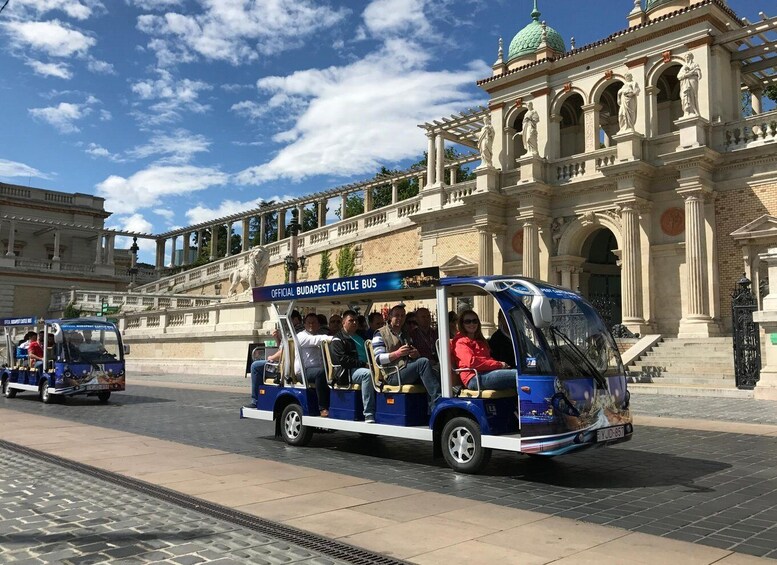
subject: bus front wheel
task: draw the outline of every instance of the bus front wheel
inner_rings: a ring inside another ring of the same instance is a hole
[[[9,386],[8,380],[7,378],[2,380],[2,392],[6,398],[11,399],[16,396],[17,390]]]
[[[39,394],[41,401],[45,404],[49,404],[53,403],[54,399],[53,395],[49,394],[49,385],[47,379],[42,379],[39,386],[40,391]]]
[[[107,403],[111,395],[111,391],[99,391],[97,395],[99,402],[103,403]]]
[[[303,446],[308,444],[312,438],[313,433],[312,429],[303,425],[302,420],[303,413],[300,405],[294,403],[285,407],[281,415],[280,430],[282,438],[287,444],[295,446]]]
[[[477,473],[487,464],[491,456],[491,450],[482,447],[480,429],[476,422],[466,417],[455,417],[446,423],[443,429],[441,440],[443,442],[442,449],[443,456],[449,466],[456,471],[466,473]]]

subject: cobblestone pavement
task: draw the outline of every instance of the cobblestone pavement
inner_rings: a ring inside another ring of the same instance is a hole
[[[15,400],[0,399],[2,407],[116,429],[278,461],[472,499],[723,548],[759,556],[777,557],[777,437],[773,436],[637,426],[632,442],[545,460],[497,451],[482,476],[457,475],[432,456],[429,444],[341,433],[317,434],[309,448],[291,448],[275,438],[272,423],[238,419],[238,408],[247,401],[247,394],[230,390],[221,392],[133,385],[127,392],[115,395],[107,406],[90,399],[68,399],[66,404],[43,405],[32,394],[20,394]],[[731,399],[635,396],[631,403],[637,414],[747,422],[777,423],[777,402]]]
[[[183,565],[203,563],[218,564],[247,563],[333,565],[339,562],[307,550],[156,499],[70,470],[62,470],[51,464],[0,448],[0,562],[17,564],[52,563],[79,565],[102,563],[165,563]]]

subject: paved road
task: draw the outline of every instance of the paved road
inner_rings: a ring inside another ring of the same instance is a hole
[[[0,399],[0,406],[223,450],[478,500],[724,548],[759,556],[777,557],[777,437],[640,426],[631,442],[600,450],[591,450],[546,461],[505,453],[496,453],[484,474],[477,476],[458,475],[433,458],[428,444],[358,436],[344,433],[317,435],[309,448],[292,448],[275,439],[272,424],[251,420],[238,420],[238,409],[246,400],[246,394],[135,386],[128,392],[115,395],[110,405],[100,405],[90,399],[69,399],[65,405],[43,405],[32,395],[20,395],[14,400]],[[633,397],[633,407],[642,415],[664,415],[691,419],[711,416],[722,421],[777,423],[777,403],[763,401],[698,398]],[[12,432],[4,438],[13,441]]]

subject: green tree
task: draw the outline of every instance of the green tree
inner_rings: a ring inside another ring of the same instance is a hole
[[[63,312],[63,318],[66,319],[80,318],[82,312],[80,309],[76,308],[74,302],[68,303]]]
[[[774,85],[767,86],[764,91],[765,96],[771,100],[775,102],[777,102],[777,85],[772,84]]]
[[[278,212],[270,212],[265,214],[265,229],[264,240],[267,244],[277,240],[278,226]],[[259,217],[254,217],[250,219],[249,228],[249,234],[251,246],[255,246],[260,244],[260,235],[261,223]]]
[[[348,245],[341,248],[337,260],[337,265],[338,275],[341,277],[354,276],[356,269],[355,261],[356,257],[356,253],[354,248],[352,245]]]
[[[319,275],[319,279],[327,279],[333,274],[333,270],[330,251],[327,249],[322,252],[321,258],[321,262]]]

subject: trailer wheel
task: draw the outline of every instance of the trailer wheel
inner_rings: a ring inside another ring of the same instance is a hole
[[[97,395],[99,402],[103,403],[107,403],[111,395],[111,391],[101,391],[97,393]]]
[[[308,444],[312,438],[313,432],[311,428],[307,427],[302,424],[302,410],[300,404],[292,403],[285,407],[281,416],[280,428],[281,436],[287,444],[297,446],[303,446]]]
[[[15,397],[17,393],[17,390],[10,387],[8,381],[7,377],[2,380],[2,392],[6,398],[11,399]]]
[[[441,437],[443,457],[451,468],[458,472],[474,474],[479,472],[489,461],[491,456],[491,449],[483,448],[481,444],[481,436],[479,426],[472,419],[465,417],[455,417],[445,424]]]
[[[44,404],[50,404],[54,402],[54,396],[49,393],[49,385],[48,380],[44,378],[40,381],[39,388],[39,396],[41,400]]]

